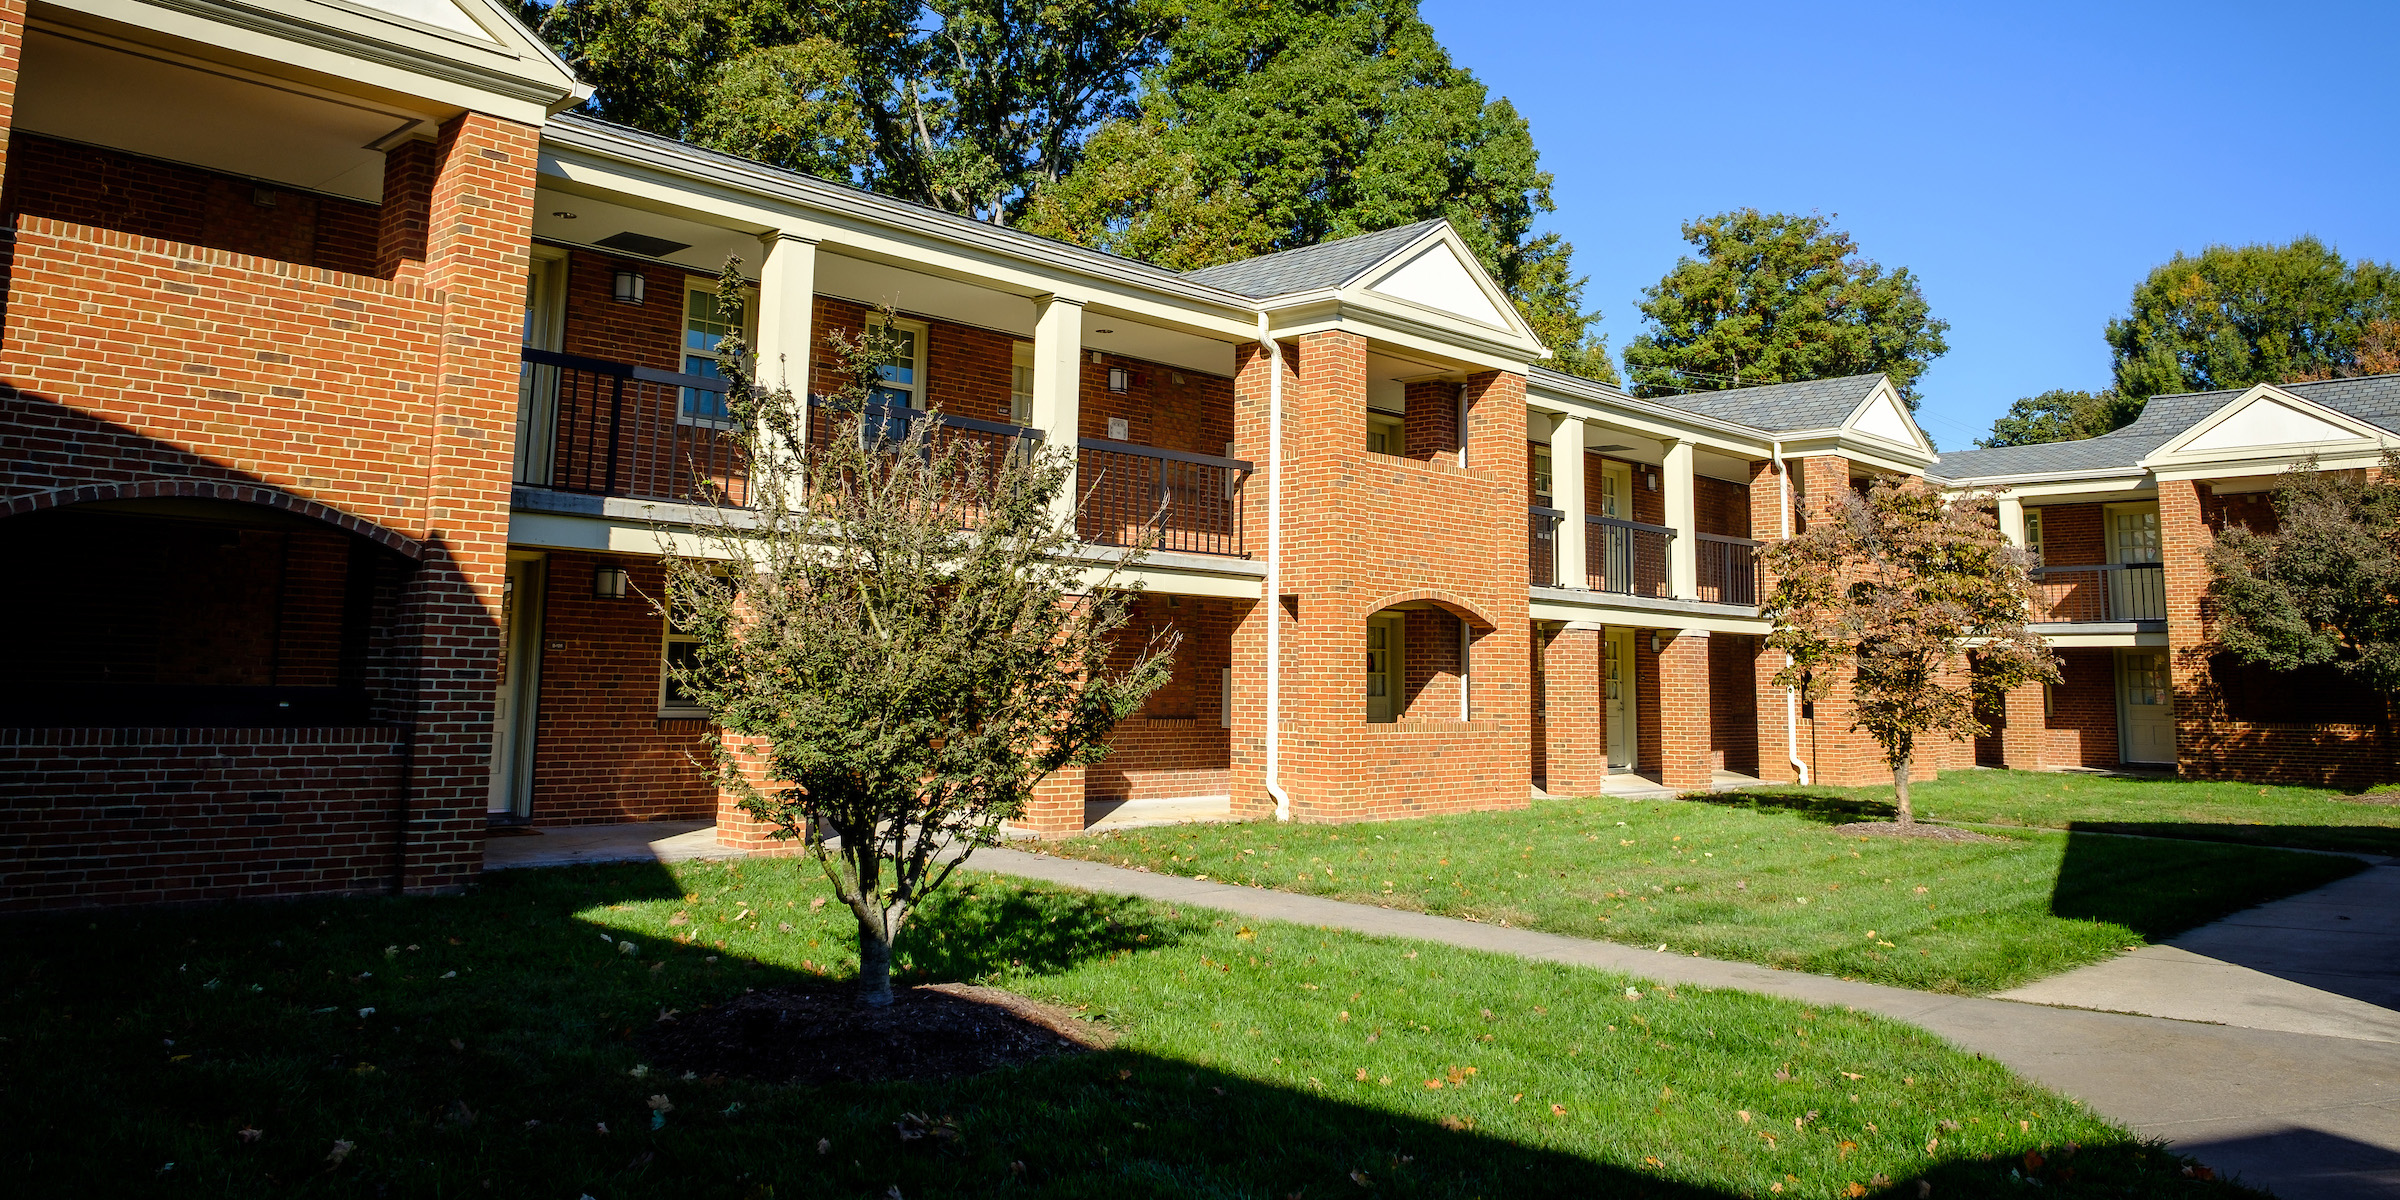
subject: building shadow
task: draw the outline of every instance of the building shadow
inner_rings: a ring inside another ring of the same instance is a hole
[[[1896,813],[1896,806],[1889,802],[1780,786],[1769,790],[1740,789],[1710,793],[1694,793],[1682,798],[1690,802],[1755,811],[1791,814],[1820,824],[1835,825],[1857,822],[1890,820]]]
[[[2400,1194],[2400,1152],[2321,1130],[2288,1128],[2240,1137],[2178,1141],[2177,1150],[2200,1159],[2221,1174],[2258,1177],[2273,1174],[2280,1195],[2315,1200],[2387,1200]]]

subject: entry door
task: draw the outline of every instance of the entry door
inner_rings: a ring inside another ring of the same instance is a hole
[[[1402,625],[1398,618],[1377,616],[1367,622],[1365,667],[1366,681],[1367,721],[1371,723],[1390,723],[1396,720],[1401,665]]]
[[[1612,629],[1604,632],[1604,703],[1607,722],[1608,763],[1611,770],[1632,770],[1637,742],[1635,728],[1635,679],[1632,667],[1633,632],[1625,629]]]
[[[2133,763],[2173,764],[2176,757],[2175,728],[2167,653],[2158,650],[2134,649],[2117,652],[2118,697],[2121,731],[2121,760]]]
[[[534,559],[508,562],[501,613],[501,677],[496,691],[488,809],[493,813],[521,817],[530,816],[541,629],[543,561]]]
[[[1628,530],[1603,525],[1596,530],[1588,530],[1587,552],[1599,566],[1597,573],[1603,577],[1602,591],[1629,592],[1633,575],[1633,542]],[[1602,492],[1593,515],[1620,520],[1630,520],[1630,469],[1627,464],[1604,460],[1599,476]]]
[[[2158,511],[2155,504],[2111,505],[2105,510],[2108,528],[2108,561],[2113,564],[2154,564],[2162,561]],[[2110,571],[2110,617],[2116,620],[2164,619],[2163,571],[2155,569]]]

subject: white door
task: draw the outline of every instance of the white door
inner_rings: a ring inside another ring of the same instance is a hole
[[[488,809],[491,813],[530,816],[534,734],[541,630],[543,562],[538,560],[512,560],[507,566],[502,604],[500,673],[495,700]]]
[[[1632,770],[1637,742],[1635,731],[1636,700],[1632,664],[1633,632],[1626,629],[1611,629],[1604,632],[1603,663],[1604,707],[1607,721],[1608,765],[1613,770]]]
[[[1600,590],[1629,593],[1633,576],[1633,542],[1630,531],[1611,526],[1588,530],[1587,554],[1598,567],[1593,573],[1602,576]],[[1602,493],[1592,515],[1617,520],[1630,520],[1630,468],[1628,464],[1604,460],[1598,476]]]
[[[1390,723],[1396,720],[1399,683],[1402,621],[1398,618],[1379,616],[1368,619],[1365,654],[1367,721],[1371,723]]]
[[[2122,760],[2131,763],[2172,764],[2176,759],[2176,742],[2172,692],[2166,651],[2131,648],[2117,652],[2117,668]]]
[[[2109,505],[2106,512],[2108,537],[2108,561],[2113,564],[2155,564],[2162,561],[2158,511],[2155,504]],[[2164,619],[2163,569],[2110,571],[2110,620]]]

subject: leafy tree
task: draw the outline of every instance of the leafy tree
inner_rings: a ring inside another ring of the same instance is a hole
[[[696,654],[672,676],[716,717],[716,778],[749,814],[809,848],[858,922],[862,1004],[890,1004],[892,949],[912,913],[978,847],[995,843],[1040,780],[1062,767],[1101,758],[1106,734],[1167,679],[1176,636],[1157,633],[1129,660],[1116,652],[1137,587],[1120,573],[1143,553],[1132,549],[1089,584],[1071,518],[1059,519],[1050,504],[1067,476],[1066,450],[992,452],[984,442],[938,434],[939,412],[900,417],[874,406],[872,390],[898,349],[890,335],[832,336],[847,382],[828,399],[830,437],[803,444],[808,411],[789,391],[757,388],[735,344],[719,349],[731,383],[729,403],[754,474],[750,509],[706,519],[689,535],[667,534],[668,605],[677,628],[696,637]],[[763,745],[765,785],[758,786],[726,734]],[[722,296],[740,295],[730,266]]]
[[[2035,396],[2017,400],[2005,415],[1995,420],[1990,436],[1976,441],[1977,447],[1990,448],[2078,440],[2101,435],[2126,426],[2139,415],[2141,405],[2126,400],[2111,388],[2096,393],[2072,389],[2053,389]]]
[[[1178,0],[882,0],[846,4],[823,0],[557,0],[522,0],[526,16],[596,87],[591,110],[612,120],[789,168],[849,182],[999,223],[1012,221],[1034,194],[1072,169],[1093,126],[1126,111],[1140,70],[1159,55]]]
[[[2180,254],[2154,270],[2133,292],[2129,316],[2110,321],[2105,332],[2113,354],[2116,391],[2137,405],[2158,394],[2226,389],[2354,372],[2370,324],[2400,315],[2400,274],[2388,265],[2365,260],[2352,264],[2314,237],[2303,236],[2285,245],[2211,246],[2195,257]]]
[[[2400,699],[2400,451],[2386,451],[2375,479],[2321,470],[2313,460],[2286,471],[2275,494],[2277,529],[2264,535],[2238,526],[2221,531],[2207,553],[2218,644],[2241,660],[2280,671],[2330,664],[2393,700]]]
[[[1943,495],[1919,480],[1878,479],[1864,495],[1845,490],[1837,509],[1793,538],[1768,545],[1764,553],[1779,582],[1764,611],[1774,626],[1766,644],[1792,656],[1773,681],[1819,700],[1844,676],[1849,680],[1855,725],[1879,743],[1895,776],[1899,825],[1914,826],[1908,777],[1917,739],[1941,733],[1960,741],[1989,732],[1976,711],[1996,707],[2008,691],[2031,682],[2059,680],[2057,659],[2026,623],[2034,598],[2025,556],[2001,536],[1988,494]],[[1950,683],[1963,672],[1970,684],[1963,692]]]
[[[1682,257],[1640,303],[1648,328],[1625,346],[1624,358],[1638,394],[1649,396],[1880,372],[1890,377],[1912,412],[1920,401],[1915,383],[1933,359],[1945,352],[1948,323],[1932,317],[1917,280],[1905,267],[1890,271],[1860,256],[1853,238],[1821,216],[1768,213],[1746,208],[1686,222],[1681,231],[1699,255]]]
[[[1411,0],[1191,0],[1163,58],[1143,76],[1139,110],[1095,131],[1079,169],[1035,198],[1024,223],[1029,229],[1183,271],[1438,217],[1448,218],[1558,357],[1554,365],[1608,381],[1617,378],[1603,342],[1589,331],[1598,316],[1581,308],[1584,279],[1570,270],[1571,247],[1554,233],[1534,233],[1535,218],[1552,209],[1550,174],[1541,170],[1528,127],[1514,108],[1453,62]]]

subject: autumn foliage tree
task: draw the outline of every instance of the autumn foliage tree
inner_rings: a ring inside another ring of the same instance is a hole
[[[1976,713],[1996,708],[2007,692],[2031,682],[2058,680],[2057,659],[2027,624],[2034,598],[2025,555],[2000,534],[1988,494],[1942,495],[1920,480],[1878,480],[1863,494],[1846,490],[1835,510],[1763,553],[1778,582],[1764,612],[1774,625],[1767,644],[1792,656],[1773,682],[1817,701],[1848,680],[1856,728],[1876,739],[1894,775],[1899,826],[1913,827],[1908,775],[1919,740],[1940,734],[1960,741],[1989,732]]]
[[[893,948],[914,910],[978,847],[994,844],[1045,776],[1105,755],[1104,737],[1167,679],[1176,635],[1155,632],[1130,656],[1117,653],[1139,585],[1121,574],[1143,554],[1139,546],[1096,565],[1080,553],[1073,518],[1052,505],[1067,478],[1068,451],[1009,448],[940,433],[940,413],[883,409],[873,391],[898,350],[887,333],[830,337],[843,366],[812,441],[807,407],[787,390],[758,387],[738,343],[719,347],[738,435],[755,469],[749,507],[716,513],[685,534],[666,530],[667,606],[676,630],[695,638],[695,654],[672,669],[675,682],[715,716],[715,777],[745,812],[810,851],[858,922],[861,1002],[889,1005]],[[763,787],[725,735],[764,746]],[[739,279],[730,275],[721,295],[739,295]]]

